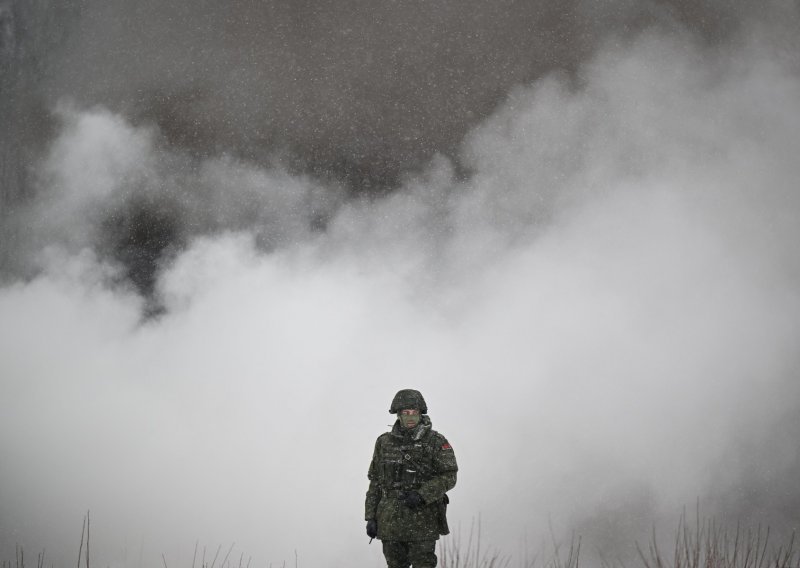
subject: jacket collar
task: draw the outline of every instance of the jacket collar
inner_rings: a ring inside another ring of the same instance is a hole
[[[396,437],[404,439],[409,439],[414,441],[418,441],[430,431],[432,427],[432,423],[428,415],[422,415],[419,424],[414,429],[410,430],[403,427],[398,419],[392,427],[391,434]]]

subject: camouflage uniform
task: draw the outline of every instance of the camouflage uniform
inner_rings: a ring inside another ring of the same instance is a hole
[[[398,419],[390,432],[382,434],[377,440],[368,474],[370,482],[366,496],[365,517],[366,521],[377,520],[377,538],[383,541],[383,550],[389,568],[432,568],[436,566],[435,543],[440,534],[449,534],[446,519],[447,492],[455,486],[457,467],[454,451],[445,437],[433,430],[429,417],[423,414],[418,425],[412,429],[405,428]],[[412,510],[402,499],[405,492],[416,491],[425,502]]]

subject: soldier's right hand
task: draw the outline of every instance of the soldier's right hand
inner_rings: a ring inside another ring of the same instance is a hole
[[[377,536],[377,520],[373,519],[367,521],[366,530],[367,537],[374,538]]]
[[[426,503],[425,502],[421,495],[415,491],[408,491],[401,494],[400,498],[409,508],[414,509]]]

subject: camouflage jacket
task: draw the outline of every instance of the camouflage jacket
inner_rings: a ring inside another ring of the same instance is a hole
[[[434,540],[441,534],[448,534],[445,515],[446,493],[455,486],[457,467],[454,451],[445,437],[433,430],[429,416],[423,415],[419,425],[412,430],[406,432],[398,420],[391,431],[383,434],[377,440],[368,473],[369,487],[366,495],[365,520],[377,519],[378,539],[391,541]],[[400,498],[403,491],[416,491],[423,497],[425,504],[412,510]]]

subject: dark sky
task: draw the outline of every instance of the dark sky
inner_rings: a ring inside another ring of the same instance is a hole
[[[600,1],[364,0],[329,2],[299,0],[171,1],[83,0],[54,25],[67,29],[62,45],[46,55],[49,78],[39,86],[47,107],[68,96],[82,105],[102,104],[139,122],[155,121],[170,143],[207,156],[226,151],[264,165],[277,158],[296,169],[344,181],[355,191],[380,192],[395,186],[404,171],[420,169],[437,151],[455,158],[460,140],[472,126],[487,116],[512,88],[553,71],[571,72],[606,41],[624,41],[650,25],[680,31],[712,43],[728,41],[755,9],[749,2],[686,1]]]

